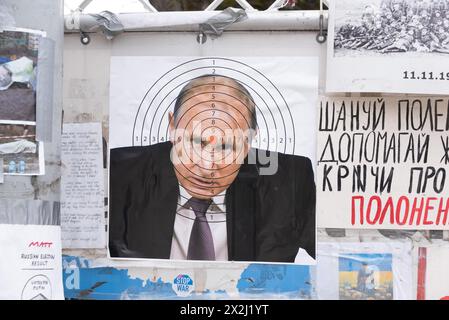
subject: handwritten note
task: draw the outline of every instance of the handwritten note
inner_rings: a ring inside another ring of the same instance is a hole
[[[102,159],[102,138],[101,123],[74,123],[72,124],[64,124],[61,142],[62,175],[61,188],[61,223],[63,248],[105,248],[104,190],[104,183]]]
[[[418,97],[380,98],[376,97],[356,98],[341,98],[323,97],[319,105],[318,161],[318,195],[317,208],[318,226],[329,228],[423,229],[449,230],[449,182],[448,178],[449,150],[449,98]]]
[[[1,254],[0,265],[0,281],[1,285],[0,296],[0,300],[6,299],[23,300],[64,300],[64,294],[62,280],[62,262],[60,237],[61,233],[60,227],[56,225],[31,225],[9,224],[0,224],[0,250]],[[38,215],[39,211],[32,214]]]

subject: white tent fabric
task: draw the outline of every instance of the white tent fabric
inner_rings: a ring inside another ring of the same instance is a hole
[[[28,153],[36,153],[37,147],[36,143],[26,140],[20,140],[16,141],[2,144],[0,144],[0,154],[9,154]]]

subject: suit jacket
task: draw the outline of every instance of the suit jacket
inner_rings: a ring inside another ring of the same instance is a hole
[[[273,175],[258,175],[262,166],[259,161],[249,165],[247,156],[235,180],[227,189],[225,199],[227,218],[228,260],[240,261],[293,262],[300,247],[304,249],[315,259],[315,189],[314,176],[310,160],[304,157],[278,153],[278,171]],[[171,141],[143,147],[131,147],[112,149],[110,155],[110,186],[109,249],[111,257],[124,257],[169,259],[179,192],[179,186],[170,157]]]

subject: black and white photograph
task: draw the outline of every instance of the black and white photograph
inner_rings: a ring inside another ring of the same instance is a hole
[[[335,56],[378,55],[401,53],[397,56],[420,56],[432,54],[449,54],[449,1],[443,0],[432,1],[416,0],[363,0],[358,2],[351,1],[351,10],[346,10],[345,1],[340,1],[336,11],[334,49]]]
[[[449,1],[445,0],[337,0],[330,2],[326,92],[374,92],[424,94],[446,94],[449,81]]]

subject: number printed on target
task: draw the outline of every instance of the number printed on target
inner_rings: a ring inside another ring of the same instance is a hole
[[[298,190],[304,197],[303,207],[309,221],[314,221],[314,171],[316,135],[316,107],[318,95],[318,57],[160,57],[125,56],[112,58],[111,65],[109,140],[110,156],[110,188],[111,208],[109,236],[111,257],[121,257],[130,252],[134,258],[161,258],[218,261],[266,261],[262,255],[259,259],[252,251],[260,245],[251,242],[260,240],[258,233],[266,229],[260,225],[256,231],[255,217],[272,215],[290,227],[290,220],[282,218],[278,212],[289,216],[296,206],[284,202],[283,207],[270,208],[286,196],[292,202],[298,198]],[[292,254],[280,250],[269,261],[292,262],[299,248],[292,248]],[[309,223],[310,242],[304,243],[309,255],[300,259],[314,257],[314,223]],[[279,200],[272,200],[264,194],[274,191]],[[130,241],[122,247],[123,234]],[[271,225],[271,217],[265,221]],[[271,233],[263,232],[269,238]],[[294,215],[301,214],[297,209]]]
[[[233,59],[223,58],[200,58],[184,62],[171,69],[156,80],[150,87],[140,102],[135,118],[133,129],[133,145],[148,145],[170,140],[167,118],[170,111],[174,109],[177,97],[182,87],[191,80],[204,75],[222,75],[237,79],[250,93],[256,103],[257,121],[257,136],[253,142],[256,148],[294,154],[295,150],[295,124],[290,107],[280,89],[276,87],[272,81],[261,72],[247,64]],[[210,104],[210,125],[214,126],[219,119],[219,113],[214,110],[216,101],[223,101],[227,94],[219,92],[213,85]]]

